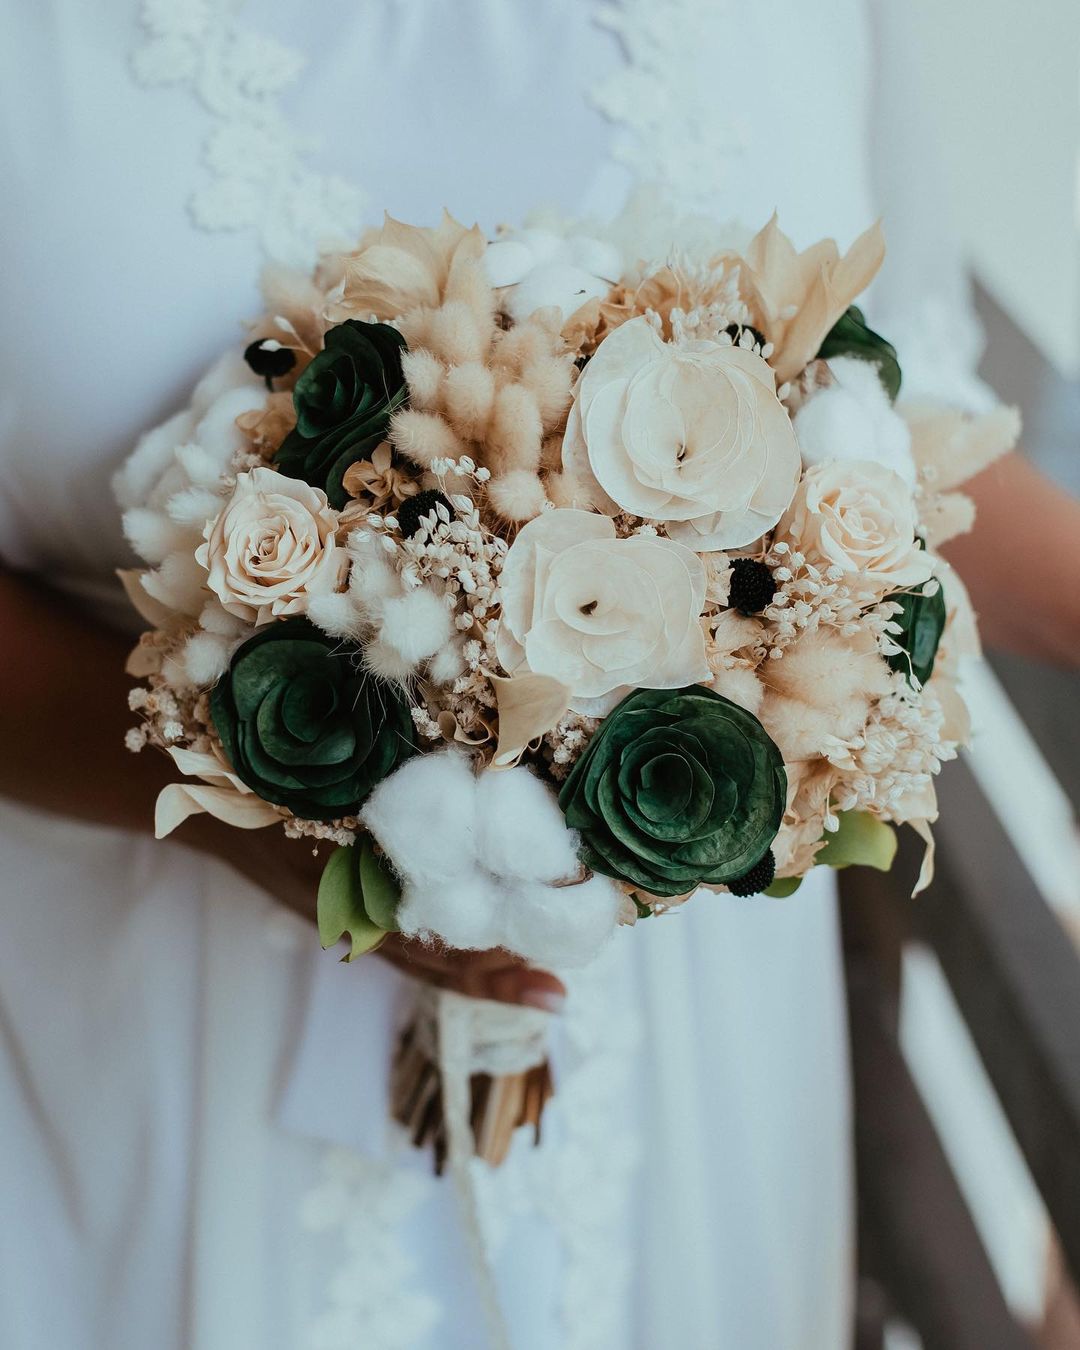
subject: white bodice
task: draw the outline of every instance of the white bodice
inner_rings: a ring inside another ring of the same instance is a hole
[[[490,227],[549,204],[564,212],[611,216],[634,180],[653,182],[671,205],[758,224],[776,207],[794,237],[853,236],[873,216],[867,170],[867,32],[859,0],[833,0],[827,15],[799,0],[778,0],[766,8],[737,0],[322,0],[302,7],[283,0],[110,0],[104,5],[0,0],[7,41],[0,56],[4,124],[19,131],[0,143],[0,237],[4,238],[6,319],[0,339],[0,550],[5,558],[80,590],[104,581],[125,556],[108,479],[138,433],[179,405],[202,368],[258,313],[257,273],[267,255],[306,264],[320,242],[347,239],[386,210],[417,223],[433,220],[442,207]]]

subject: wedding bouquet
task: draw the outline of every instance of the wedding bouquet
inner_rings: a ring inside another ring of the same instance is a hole
[[[957,486],[1016,440],[1012,410],[977,417],[901,403],[898,356],[853,304],[883,262],[883,241],[875,226],[842,255],[830,240],[799,253],[772,220],[754,237],[689,225],[636,240],[630,221],[587,235],[551,225],[502,232],[493,241],[447,217],[434,229],[387,221],[348,255],[325,258],[313,277],[272,270],[263,278],[267,314],[200,382],[189,407],[142,439],[116,480],[128,539],[148,566],[123,578],[149,628],[133,653],[130,748],[167,751],[182,776],[157,801],[159,837],[196,811],[331,846],[317,900],[323,945],[348,937],[351,960],[396,931],[465,950],[502,947],[557,970],[589,962],[617,926],[669,910],[698,892],[789,895],[813,865],[891,864],[897,824],[911,824],[930,844],[935,774],[968,733],[956,667],[978,642],[964,588],[935,550],[972,523],[973,507]]]

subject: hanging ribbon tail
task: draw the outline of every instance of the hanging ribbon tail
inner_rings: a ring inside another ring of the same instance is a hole
[[[524,1124],[532,1127],[534,1142],[539,1143],[541,1113],[553,1090],[547,1050],[550,1015],[540,1010],[470,998],[420,985],[414,1017],[402,1035],[394,1065],[392,1089],[392,1114],[406,1127],[416,1147],[433,1146],[437,1172],[448,1170],[457,1192],[466,1239],[493,1350],[511,1350],[510,1337],[498,1295],[493,1266],[482,1223],[474,1172],[476,1158],[496,1167],[506,1158],[515,1130]]]

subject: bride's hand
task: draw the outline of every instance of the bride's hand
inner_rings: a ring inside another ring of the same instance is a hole
[[[391,934],[376,953],[407,974],[436,986],[472,997],[536,1007],[552,1012],[560,1011],[565,996],[565,988],[553,974],[530,967],[519,958],[503,950],[463,951],[432,947],[398,934]]]

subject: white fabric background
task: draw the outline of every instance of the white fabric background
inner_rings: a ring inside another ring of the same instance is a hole
[[[481,1339],[451,1195],[386,1130],[384,1086],[399,978],[375,961],[347,970],[317,951],[310,932],[226,871],[181,849],[3,806],[0,924],[0,1322],[11,1350],[334,1350],[348,1346],[475,1350]],[[851,1247],[847,1066],[835,909],[827,877],[816,876],[789,902],[702,897],[678,916],[620,934],[604,965],[574,988],[561,1052],[564,1079],[544,1149],[522,1150],[484,1186],[504,1300],[518,1347],[841,1350],[848,1339]],[[429,222],[443,205],[489,226],[543,203],[611,214],[639,170],[664,177],[667,199],[758,224],[774,209],[800,243],[829,232],[845,244],[873,218],[869,33],[858,0],[754,6],[714,0],[454,0],[320,0],[240,6],[175,0],[176,52],[190,54],[228,13],[306,56],[306,69],[280,99],[282,150],[310,137],[309,169],[356,184],[369,221],[382,209]],[[112,568],[125,559],[107,479],[140,430],[181,403],[196,376],[257,311],[258,231],[196,229],[186,204],[207,182],[204,139],[228,124],[229,83],[146,88],[131,77],[130,55],[141,43],[134,0],[0,0],[0,166],[5,308],[0,337],[0,545],[4,558],[105,602]],[[244,184],[234,156],[225,189]]]

